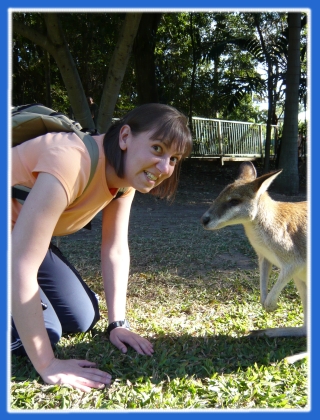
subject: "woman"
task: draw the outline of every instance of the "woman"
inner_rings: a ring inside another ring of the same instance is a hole
[[[52,237],[70,234],[82,228],[99,212],[103,212],[102,225],[101,264],[109,323],[108,330],[110,341],[123,352],[127,351],[126,344],[131,346],[140,354],[153,355],[152,343],[131,331],[125,318],[126,291],[129,271],[128,227],[131,204],[136,190],[142,193],[150,192],[162,198],[172,198],[176,190],[181,160],[191,152],[192,142],[186,118],[174,108],[160,104],[147,104],[134,109],[109,129],[105,135],[95,136],[99,151],[99,162],[93,178],[86,189],[90,171],[90,157],[82,141],[73,133],[50,133],[28,141],[12,149],[12,185],[23,185],[33,188],[23,206],[16,200],[12,200],[12,329],[12,352],[16,354],[27,354],[39,374],[45,382],[52,384],[68,384],[85,392],[93,388],[101,389],[111,382],[111,375],[94,367],[95,363],[84,360],[60,360],[55,358],[53,349],[63,332],[89,331],[100,318],[96,295],[85,284],[76,270],[50,242]],[[113,199],[120,188],[126,188],[126,192],[119,198]]]

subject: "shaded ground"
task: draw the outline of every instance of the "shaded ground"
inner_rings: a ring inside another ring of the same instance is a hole
[[[200,224],[200,218],[208,208],[211,202],[227,184],[233,181],[237,174],[239,162],[227,162],[222,166],[216,162],[186,161],[182,169],[179,186],[175,200],[171,205],[164,200],[157,199],[148,194],[136,193],[132,208],[129,231],[129,240],[131,251],[131,273],[146,271],[156,271],[164,266],[170,271],[185,277],[204,276],[213,269],[218,270],[227,270],[232,268],[249,269],[255,268],[257,263],[255,255],[245,236],[242,225],[228,227],[216,232],[205,231]],[[301,165],[301,172],[300,176],[301,186],[299,195],[292,197],[278,194],[270,188],[269,193],[274,199],[282,201],[302,201],[306,199],[306,182],[305,165]],[[91,232],[83,230],[72,236],[73,239],[84,240],[90,245],[90,240],[97,241],[97,237],[100,233],[101,218],[99,214],[93,221],[93,228]],[[262,173],[262,167],[257,164],[258,175]],[[165,257],[170,255],[170,261]]]
[[[184,165],[181,175],[178,191],[174,202],[170,205],[162,200],[156,200],[151,196],[137,193],[133,206],[131,217],[130,230],[131,234],[151,238],[159,232],[159,226],[162,226],[163,238],[159,238],[162,242],[167,236],[167,241],[173,235],[179,243],[182,237],[184,242],[192,243],[192,247],[196,247],[200,256],[196,261],[192,260],[186,261],[191,269],[193,265],[193,274],[202,274],[209,269],[216,268],[224,269],[227,264],[236,263],[238,268],[245,269],[253,268],[256,263],[252,253],[247,246],[241,246],[242,241],[246,242],[243,227],[239,225],[226,228],[216,232],[204,231],[200,223],[200,218],[208,208],[213,200],[227,184],[235,180],[240,162],[229,162],[222,166],[216,162],[188,162]],[[301,201],[306,200],[305,174],[301,172],[301,193],[294,197],[285,196],[275,193],[270,187],[270,195],[275,199],[281,201]],[[208,247],[205,260],[202,257],[204,253],[201,247]],[[216,244],[219,239],[224,242],[226,246]],[[262,168],[257,167],[258,174],[262,173]],[[180,250],[184,252],[184,246]]]

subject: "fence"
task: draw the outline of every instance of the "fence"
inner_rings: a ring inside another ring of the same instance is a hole
[[[193,142],[194,142],[192,157],[213,158],[220,158],[223,164],[223,160],[253,160],[257,158],[263,158],[265,153],[266,128],[266,124],[259,124],[243,122],[231,121],[193,117],[192,120]],[[274,157],[278,135],[278,126],[273,125],[271,128],[271,138],[270,155]]]

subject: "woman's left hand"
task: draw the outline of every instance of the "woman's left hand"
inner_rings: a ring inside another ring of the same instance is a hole
[[[136,350],[139,354],[151,356],[154,352],[152,344],[146,339],[138,335],[123,327],[117,327],[110,332],[110,341],[123,353],[127,353],[127,348],[125,343],[129,345]]]

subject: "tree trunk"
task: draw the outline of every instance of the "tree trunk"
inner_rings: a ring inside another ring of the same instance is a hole
[[[111,124],[114,110],[118,97],[121,85],[127,66],[128,61],[131,53],[134,40],[137,33],[142,14],[143,13],[127,13],[119,36],[118,41],[112,56],[101,100],[97,125],[98,131],[102,133],[107,131]]]
[[[54,58],[61,73],[68,95],[75,119],[85,128],[91,129],[95,128],[80,77],[64,36],[59,19],[58,14],[54,13],[44,13],[43,15],[45,20],[49,39],[52,47],[49,51]]]
[[[50,108],[52,107],[51,94],[51,78],[50,59],[50,54],[46,51],[44,49],[44,53],[45,73],[46,93],[46,106]]]
[[[156,33],[161,19],[162,13],[143,13],[133,47],[133,52],[136,77],[138,99],[138,103],[142,104],[154,102],[159,102],[155,72],[155,59],[154,54]]]
[[[17,21],[13,21],[13,31],[27,38],[47,51],[52,55],[56,62],[59,69],[66,88],[75,119],[84,127],[88,129],[95,129],[94,125],[89,107],[80,77],[63,34],[59,19],[58,14],[54,13],[43,13],[47,29],[47,36]],[[106,131],[110,124],[120,88],[130,55],[141,17],[142,13],[129,13],[127,14],[114,52],[111,61],[100,105],[98,123],[98,131],[102,132]]]
[[[273,109],[275,105],[274,104],[273,98],[272,79],[272,75],[269,70],[271,66],[272,65],[268,64],[268,112],[266,132],[265,152],[264,161],[264,173],[268,173],[269,172],[270,162],[270,157],[271,135],[271,126],[273,118]]]
[[[55,60],[59,69],[66,88],[72,109],[76,119],[84,128],[94,129],[94,125],[86,98],[78,72],[66,42],[64,36],[57,13],[42,13],[47,29],[47,36],[19,22],[13,20],[13,31],[24,36],[50,53]]]
[[[286,85],[286,89],[285,110],[281,150],[279,162],[279,167],[283,169],[283,173],[278,178],[275,183],[280,192],[290,195],[299,193],[298,153],[298,123],[299,101],[299,91],[300,69],[301,65],[300,60],[300,42],[301,20],[301,13],[288,13],[289,35],[288,58]]]
[[[190,34],[192,50],[192,70],[190,87],[189,92],[189,125],[192,129],[193,104],[194,93],[195,85],[195,80],[197,65],[197,58],[195,42],[194,36],[193,15],[194,14],[190,13]]]
[[[213,72],[213,97],[211,102],[212,104],[211,113],[212,111],[213,118],[219,118],[219,112],[218,114],[219,104],[219,83],[220,77],[219,73],[220,61],[220,57],[217,53],[213,58],[214,67]]]

